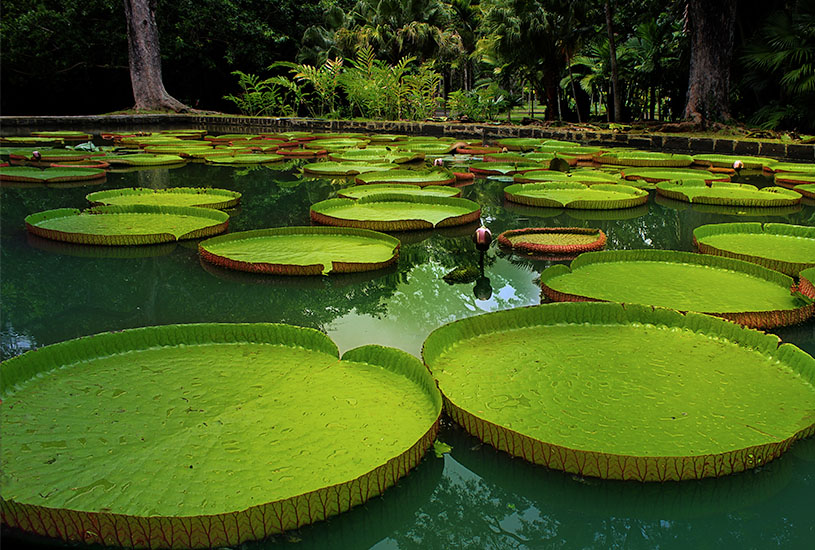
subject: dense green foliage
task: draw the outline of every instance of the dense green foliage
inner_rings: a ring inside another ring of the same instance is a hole
[[[420,119],[439,114],[476,120],[493,120],[525,102],[542,105],[545,118],[583,121],[680,120],[686,101],[690,47],[685,0],[635,0],[557,2],[553,0],[341,0],[254,2],[246,0],[157,0],[165,85],[175,97],[195,108],[234,111],[257,115],[298,115]],[[2,40],[3,114],[96,113],[129,107],[130,95],[124,15],[118,3],[90,0],[78,4],[61,0],[38,0],[4,5]],[[772,13],[758,0],[741,0],[733,14],[736,29],[730,103],[733,118],[765,127],[813,132],[815,116],[815,15],[811,3],[793,0],[776,3]],[[616,68],[620,113],[614,113],[613,64]]]

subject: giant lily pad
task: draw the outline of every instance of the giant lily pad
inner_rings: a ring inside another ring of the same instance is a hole
[[[585,304],[553,304],[502,311],[456,321],[434,331],[424,343],[423,357],[438,382],[448,414],[474,436],[506,452],[538,464],[584,476],[643,481],[684,480],[726,475],[760,466],[778,457],[794,442],[815,433],[815,359],[791,344],[779,344],[779,338],[704,315],[633,305],[591,303]]]
[[[811,199],[815,199],[815,183],[810,184],[804,184],[796,185],[793,190],[799,193],[804,197]]]
[[[405,170],[389,170],[384,172],[368,173],[357,176],[355,180],[358,184],[404,183],[422,186],[431,185],[445,185],[453,183],[456,181],[455,175],[446,170],[427,170],[423,171]]]
[[[769,158],[731,155],[711,154],[693,155],[693,163],[700,166],[724,168],[734,168],[737,162],[741,162],[744,168],[750,170],[761,170],[766,167],[778,162]]]
[[[715,183],[707,186],[703,180],[679,180],[656,183],[656,189],[658,194],[672,199],[695,203],[735,206],[762,207],[774,207],[795,205],[801,201],[801,195],[794,191],[780,187],[766,187],[759,190],[753,185],[725,183]]]
[[[794,280],[779,272],[741,260],[693,253],[662,250],[620,250],[583,253],[571,263],[571,268],[561,265],[548,268],[540,275],[544,296],[557,301],[609,301],[644,304],[715,315],[755,328],[771,328],[799,323],[809,318],[815,311],[815,305],[790,293]]]
[[[755,263],[797,277],[800,271],[815,266],[815,227],[773,223],[725,223],[704,225],[694,229],[694,243],[702,253],[730,257]]]
[[[392,170],[398,168],[397,164],[388,162],[377,163],[355,162],[316,162],[304,165],[302,170],[307,174],[329,176],[348,176],[371,172],[379,172]]]
[[[705,170],[689,168],[683,169],[676,168],[672,169],[660,168],[634,168],[623,170],[622,175],[626,180],[644,180],[651,183],[657,183],[662,181],[666,181],[688,179],[701,179],[708,183],[715,181],[730,181],[730,176],[726,174],[714,173]]]
[[[313,204],[310,212],[312,221],[328,225],[363,228],[381,231],[402,231],[462,225],[478,220],[481,212],[478,204],[467,199],[459,198],[416,196],[407,196],[403,194],[386,194],[382,193],[360,198],[356,200],[342,198],[330,199]]]
[[[815,173],[805,174],[806,173],[783,172],[778,172],[774,174],[774,181],[776,185],[794,189],[794,187],[800,184],[811,184],[815,183]]]
[[[505,231],[499,235],[497,241],[500,246],[510,249],[514,252],[536,255],[576,255],[584,252],[601,249],[605,246],[607,238],[603,230],[592,228],[570,227],[548,227],[546,228],[527,228]]]
[[[19,182],[44,183],[83,181],[101,179],[106,177],[105,169],[69,167],[51,167],[43,169],[34,167],[18,166],[8,166],[6,167],[0,167],[0,181],[7,182]]]
[[[618,152],[612,151],[596,156],[598,161],[605,164],[647,167],[647,166],[658,167],[683,167],[690,166],[693,161],[693,157],[686,155],[655,152],[637,151]]]
[[[408,151],[416,153],[422,153],[426,155],[445,155],[455,150],[455,144],[451,143],[435,141],[406,141],[404,142],[397,142],[394,146],[400,151]]]
[[[547,207],[560,207],[586,209],[609,209],[628,208],[647,203],[649,192],[626,185],[608,184],[598,184],[590,186],[575,182],[551,182],[543,183],[511,184],[504,189],[506,200],[532,206]]]
[[[153,166],[172,165],[185,163],[187,160],[177,155],[142,153],[131,154],[106,157],[106,160],[112,165],[147,166]]]
[[[504,138],[496,141],[496,144],[501,147],[513,151],[531,151],[536,149],[542,145],[546,140],[538,138]]]
[[[441,399],[429,374],[418,359],[393,348],[367,346],[346,352],[340,360],[336,345],[323,334],[311,329],[275,324],[212,324],[158,326],[97,335],[41,348],[2,363],[2,509],[4,523],[28,531],[67,540],[127,547],[184,548],[233,546],[337,515],[383,492],[418,463],[437,435]]]
[[[33,131],[30,135],[38,137],[60,138],[66,141],[86,141],[92,139],[92,135],[81,131]]]
[[[573,172],[563,172],[546,170],[540,171],[538,170],[515,175],[513,179],[514,183],[560,182],[575,182],[590,185],[598,183],[603,183],[612,184],[621,182],[619,174],[610,174],[597,170],[576,170]]]
[[[249,154],[223,155],[217,155],[212,156],[208,155],[204,156],[207,163],[214,164],[224,164],[239,165],[258,164],[278,162],[284,160],[285,156],[273,153],[255,154]]]
[[[24,219],[29,232],[42,237],[68,242],[98,245],[134,245],[151,244],[211,236],[225,231],[228,225],[229,215],[218,210],[206,208],[142,205],[124,206],[100,206],[81,211],[77,209],[65,208],[45,211],[30,215]]]
[[[424,159],[425,155],[419,152],[403,151],[399,151],[384,147],[368,147],[365,149],[349,149],[339,152],[329,154],[330,161],[342,162],[361,163],[365,162],[372,163],[395,163],[399,164]]]
[[[222,209],[235,207],[239,202],[241,197],[240,193],[228,190],[212,188],[195,188],[180,187],[176,188],[157,189],[149,188],[135,188],[115,189],[95,192],[86,195],[86,199],[94,206],[111,205],[118,205],[123,206],[137,204],[164,206],[177,206],[200,207]]]
[[[453,187],[438,185],[429,185],[424,187],[407,184],[370,184],[349,187],[341,190],[338,194],[341,197],[355,199],[375,194],[397,194],[427,196],[458,197],[461,195],[461,190]]]
[[[333,273],[345,273],[376,270],[389,266],[397,260],[400,243],[398,239],[385,234],[363,229],[331,227],[285,227],[234,233],[215,237],[199,243],[199,253],[202,259],[219,266],[242,271],[283,275],[315,275]]]
[[[483,162],[474,162],[469,164],[470,171],[476,174],[487,175],[511,175],[527,173],[531,171],[536,171],[547,170],[549,167],[549,163],[526,162],[512,163],[505,163],[489,161]]]

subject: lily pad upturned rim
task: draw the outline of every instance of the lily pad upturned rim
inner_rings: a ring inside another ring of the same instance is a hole
[[[318,263],[305,265],[262,262],[254,262],[243,259],[235,259],[225,255],[217,254],[208,249],[209,246],[227,242],[278,236],[319,235],[329,235],[341,237],[347,235],[359,237],[383,242],[393,247],[393,255],[387,260],[378,262],[350,261],[332,261],[330,273],[352,273],[378,270],[389,266],[397,262],[401,243],[398,238],[379,232],[360,228],[325,226],[292,226],[288,227],[271,228],[238,232],[214,237],[200,242],[198,246],[199,256],[205,261],[225,268],[248,272],[278,275],[309,276],[324,274],[324,266]]]
[[[497,241],[499,245],[515,252],[520,252],[528,254],[570,256],[589,251],[602,249],[607,241],[606,235],[601,229],[580,227],[541,227],[537,228],[524,228],[505,231],[498,235]],[[597,239],[589,243],[561,245],[552,245],[524,242],[512,243],[510,237],[532,234],[552,234],[554,233],[584,235],[596,235]]]
[[[617,152],[612,151],[601,154],[596,157],[597,161],[606,164],[642,167],[686,167],[691,165],[693,161],[693,157],[689,155],[646,151],[633,151]]]
[[[545,325],[576,325],[578,329],[586,323],[686,329],[703,336],[727,340],[735,344],[776,358],[798,373],[810,385],[815,384],[815,359],[793,344],[782,344],[777,337],[703,314],[678,312],[674,310],[631,304],[605,303],[560,303],[518,308],[489,313],[454,321],[433,331],[424,342],[421,356],[432,373],[443,353],[458,341],[507,330]],[[737,449],[723,449],[721,453],[681,456],[621,455],[590,449],[580,449],[546,442],[484,419],[482,413],[464,409],[453,401],[445,392],[444,384],[439,383],[447,413],[470,434],[503,451],[531,462],[571,473],[603,478],[646,481],[684,480],[727,475],[759,466],[781,455],[795,441],[815,433],[815,423],[784,436],[781,440]]]
[[[241,343],[281,345],[335,357],[339,360],[378,366],[406,379],[429,398],[429,415],[435,419],[426,425],[426,430],[414,443],[386,461],[352,479],[345,479],[318,489],[241,509],[210,515],[136,515],[106,511],[87,511],[47,507],[0,498],[4,522],[11,527],[58,539],[108,545],[153,548],[206,548],[235,545],[310,524],[344,512],[384,492],[418,464],[435,439],[439,429],[442,399],[430,374],[418,359],[401,350],[375,345],[368,345],[349,350],[340,357],[336,344],[321,332],[310,328],[268,323],[209,323],[203,324],[153,326],[98,334],[46,346],[2,362],[2,392],[6,391],[34,377],[91,359],[147,349],[190,347],[203,344],[237,344]]]
[[[172,165],[185,164],[189,160],[178,155],[142,153],[134,154],[114,155],[107,156],[106,160],[112,165],[144,166],[142,167]]]
[[[106,178],[107,172],[101,168],[59,167],[51,167],[42,169],[24,166],[9,166],[7,167],[0,167],[0,181],[13,182],[44,183],[48,183],[82,181],[87,181]]]
[[[207,237],[226,231],[229,221],[229,214],[210,208],[163,206],[134,205],[130,206],[98,206],[83,210],[68,208],[53,209],[32,214],[25,218],[26,230],[38,236],[71,243],[94,245],[110,245],[119,246],[152,244]],[[68,232],[40,227],[36,225],[48,220],[70,216],[132,214],[162,214],[182,216],[192,216],[207,220],[207,225],[179,236],[169,232],[158,231],[153,233],[133,234],[120,234],[106,235],[76,232]]]
[[[701,253],[728,257],[750,262],[778,271],[793,277],[797,277],[799,273],[805,269],[815,267],[815,227],[778,223],[746,222],[742,223],[723,223],[702,225],[693,230],[693,243]],[[726,234],[750,234],[763,235],[768,234],[795,237],[810,241],[808,247],[812,252],[813,262],[792,262],[768,256],[765,257],[740,253],[713,245],[705,241],[708,237]]]
[[[323,176],[355,176],[362,173],[387,171],[397,169],[398,165],[396,163],[384,162],[361,162],[339,161],[330,161],[326,162],[318,162],[307,164],[303,166],[303,172],[310,175]]]
[[[339,198],[329,199],[313,204],[310,209],[310,216],[312,221],[319,224],[343,227],[353,227],[378,231],[409,231],[465,225],[480,219],[481,215],[481,208],[479,204],[468,199],[449,197],[411,196],[400,194],[381,193],[355,199]],[[422,204],[457,207],[469,210],[465,214],[450,216],[438,222],[434,225],[431,221],[406,217],[392,220],[358,220],[334,216],[330,214],[331,209],[359,204],[382,203],[393,203]]]
[[[730,184],[723,182],[718,186],[715,181],[710,187],[704,184],[704,180],[687,180],[662,181],[656,184],[656,194],[672,199],[695,204],[706,204],[730,206],[765,207],[791,206],[800,203],[802,196],[797,192],[781,187],[765,187],[761,189],[752,188],[748,185]],[[685,192],[698,191],[698,193],[689,194]],[[739,197],[739,192],[745,196]]]
[[[540,277],[542,292],[545,297],[551,300],[561,302],[605,302],[610,300],[596,298],[589,295],[565,293],[550,287],[547,283],[558,277],[572,272],[587,264],[611,262],[662,262],[703,266],[741,273],[764,280],[790,290],[794,290],[794,282],[792,278],[780,272],[752,263],[732,258],[671,250],[643,249],[630,250],[598,251],[582,253],[569,266],[561,265],[552,266],[543,271]],[[766,311],[753,311],[719,312],[709,311],[697,312],[729,320],[749,328],[766,329],[794,325],[808,320],[815,312],[815,302],[790,309]],[[649,305],[644,301],[639,303]]]
[[[200,196],[206,200],[200,203],[186,206],[220,209],[233,208],[239,204],[241,197],[241,193],[229,190],[216,188],[202,188],[180,187],[159,189],[135,187],[133,188],[123,188],[106,190],[89,193],[86,198],[92,206],[102,206],[116,204],[108,201],[112,198],[125,196],[136,197],[144,195],[168,195],[179,194]],[[130,204],[138,203],[137,200]]]
[[[507,201],[538,207],[561,207],[575,209],[600,209],[604,210],[632,208],[647,203],[649,196],[647,191],[632,186],[621,184],[595,184],[590,186],[577,182],[544,182],[542,183],[514,183],[504,188],[504,195]],[[577,198],[565,203],[555,199],[533,196],[524,193],[537,190],[548,191],[573,190],[580,193],[597,194],[606,191],[619,194],[620,198],[606,199]]]
[[[445,196],[455,198],[461,197],[461,189],[455,187],[443,185],[431,185],[423,186],[408,184],[374,184],[356,185],[342,189],[338,193],[338,197],[342,198],[357,199],[366,196],[379,193],[384,193],[429,196]],[[354,196],[354,191],[360,191],[362,196]]]
[[[446,185],[454,183],[456,179],[455,175],[446,170],[427,170],[421,171],[398,169],[381,172],[374,172],[358,175],[355,179],[355,183],[362,185],[364,184],[405,183],[422,186],[429,185]]]
[[[810,184],[801,184],[797,185],[792,189],[796,192],[800,193],[804,197],[811,199],[815,199],[815,182]]]

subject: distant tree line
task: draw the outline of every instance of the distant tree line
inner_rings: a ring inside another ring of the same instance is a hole
[[[434,82],[440,106],[456,116],[490,119],[523,103],[543,105],[545,118],[578,121],[688,120],[698,125],[735,120],[769,128],[815,131],[815,4],[810,0],[783,0],[771,3],[746,0],[343,0],[253,2],[248,0],[149,0],[155,5],[164,83],[172,95],[191,108],[230,111],[252,104],[251,91],[277,93],[276,114],[419,117],[427,113],[427,89],[419,102],[401,105],[388,99],[363,97],[367,92],[352,79],[362,52],[383,71],[400,70],[398,81],[407,90],[407,78],[422,78],[422,87]],[[4,2],[1,41],[2,114],[101,113],[132,106],[126,19],[121,3],[106,0]],[[326,70],[338,70],[336,83],[314,81]]]

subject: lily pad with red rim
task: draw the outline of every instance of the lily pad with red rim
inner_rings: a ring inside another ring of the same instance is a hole
[[[547,255],[570,256],[585,252],[604,248],[607,238],[602,230],[594,228],[570,227],[547,227],[543,228],[526,228],[506,231],[500,234],[497,239],[498,244],[517,253],[536,255]]]
[[[589,186],[576,182],[565,182],[559,182],[511,184],[504,189],[505,198],[509,201],[531,206],[546,207],[559,207],[583,209],[614,209],[629,208],[645,204],[648,200],[648,192],[631,186],[618,184],[597,184]]]
[[[780,207],[798,204],[801,200],[801,195],[794,191],[780,187],[766,187],[759,189],[752,185],[723,182],[714,182],[709,186],[702,180],[684,180],[660,182],[656,184],[657,194],[671,199],[694,203],[733,206],[758,207]]]
[[[747,261],[796,277],[804,269],[815,267],[815,227],[775,223],[724,223],[703,225],[693,230],[694,244],[703,253],[729,257]]]
[[[41,348],[2,363],[3,484],[0,503],[6,525],[50,537],[116,546],[156,548],[194,548],[236,545],[325,519],[378,496],[417,465],[437,434],[442,399],[421,362],[403,351],[368,345],[339,355],[336,345],[318,330],[275,324],[205,324],[157,326],[96,335]]]
[[[380,231],[408,231],[469,224],[480,218],[481,210],[478,204],[468,199],[430,196],[409,196],[402,194],[378,193],[354,200],[342,198],[330,199],[312,205],[310,213],[312,221],[321,224],[348,227],[355,227]]]
[[[124,205],[142,204],[160,206],[176,206],[199,207],[222,209],[235,207],[240,201],[241,193],[224,189],[179,187],[175,188],[158,189],[148,188],[128,188],[100,191],[88,194],[86,198],[92,206],[113,205],[126,206]]]
[[[218,210],[206,208],[142,205],[125,206],[100,206],[81,211],[77,209],[65,208],[45,211],[27,216],[25,220],[27,230],[38,236],[66,242],[95,245],[134,245],[151,244],[212,236],[227,230],[229,215]]]
[[[368,173],[359,175],[355,178],[355,182],[362,185],[366,184],[401,183],[423,186],[430,185],[446,185],[454,183],[456,179],[455,175],[451,172],[447,170],[401,170],[390,170],[383,172]]]
[[[399,240],[386,234],[363,229],[334,227],[285,227],[241,232],[218,236],[199,243],[199,254],[203,260],[227,268],[256,273],[266,273],[280,275],[313,275],[370,271],[387,267],[397,261],[400,244]]]
[[[50,167],[42,169],[34,167],[24,166],[9,166],[5,167],[0,167],[0,181],[5,182],[55,183],[56,182],[65,182],[84,181],[102,179],[106,177],[106,173],[105,169],[91,168],[67,167]]]
[[[432,332],[423,345],[423,357],[444,395],[445,411],[468,432],[494,447],[529,461],[582,476],[641,481],[688,480],[727,475],[763,465],[781,455],[793,442],[815,433],[815,359],[792,344],[781,344],[777,337],[704,315],[628,304],[586,303],[578,304],[552,304],[501,311],[455,321]]]
[[[357,199],[367,196],[377,194],[397,194],[427,196],[461,197],[461,190],[453,187],[441,185],[430,185],[422,187],[421,186],[406,184],[369,184],[367,185],[358,185],[342,189],[338,192],[338,196],[344,198]]]
[[[619,250],[584,253],[577,257],[570,266],[560,265],[549,267],[541,275],[541,283],[544,296],[553,301],[609,301],[665,307],[685,312],[690,311],[718,316],[754,328],[771,328],[791,325],[806,321],[815,313],[815,305],[792,294],[794,282],[791,277],[759,265],[731,258],[667,250]]]

